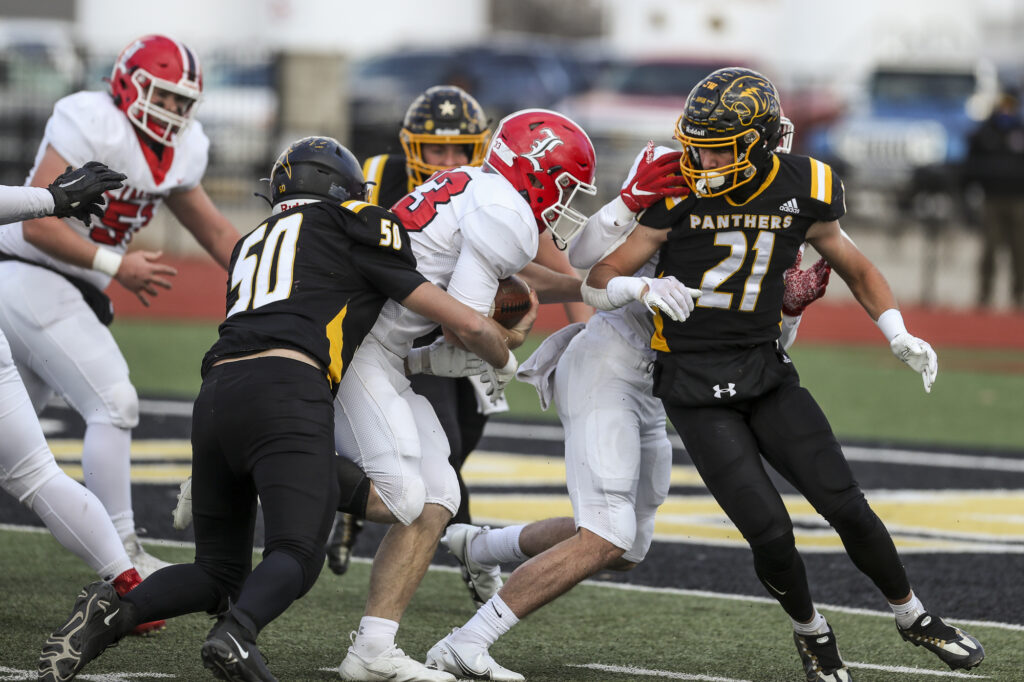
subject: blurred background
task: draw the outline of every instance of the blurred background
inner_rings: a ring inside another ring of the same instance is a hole
[[[845,180],[849,213],[843,225],[890,279],[902,302],[958,309],[979,304],[978,264],[981,254],[982,183],[967,170],[968,136],[984,121],[1003,92],[1024,86],[1024,4],[1018,0],[900,0],[863,0],[856,6],[807,0],[728,0],[710,4],[691,0],[463,0],[343,2],[328,0],[180,0],[170,5],[104,0],[0,0],[0,183],[23,184],[54,100],[78,89],[101,89],[119,50],[138,35],[161,31],[184,41],[199,53],[204,68],[205,95],[198,114],[213,144],[204,186],[244,233],[264,213],[264,204],[252,196],[280,148],[298,136],[315,133],[337,136],[360,157],[399,149],[397,132],[408,103],[427,86],[446,82],[461,85],[477,97],[494,121],[520,107],[549,107],[573,117],[591,134],[598,152],[600,194],[589,209],[613,197],[634,155],[648,138],[675,147],[671,132],[691,86],[707,72],[724,65],[745,65],[766,73],[780,89],[785,112],[796,124],[795,150],[831,163]],[[135,243],[187,257],[197,253],[197,247],[164,211]],[[1008,248],[997,249],[995,282],[987,306],[1003,314],[1020,308],[1010,295]],[[849,295],[843,286],[832,286],[827,296],[840,300]]]

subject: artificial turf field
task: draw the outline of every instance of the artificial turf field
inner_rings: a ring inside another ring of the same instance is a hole
[[[918,380],[883,348],[849,348],[803,345],[792,352],[804,382],[819,399],[847,448],[857,477],[895,537],[917,592],[937,613],[962,624],[984,642],[988,657],[971,675],[953,674],[932,656],[901,641],[876,591],[851,565],[833,538],[796,499],[790,500],[813,591],[839,638],[840,648],[858,680],[1024,679],[1024,426],[1019,405],[1024,385],[1024,352],[939,348],[940,374],[932,394],[925,397]],[[533,680],[802,680],[788,620],[755,580],[747,549],[730,533],[689,467],[685,452],[676,450],[671,497],[659,514],[658,535],[646,562],[628,575],[605,573],[527,619],[493,648],[497,660]],[[93,578],[88,569],[43,533],[3,529],[0,540],[0,680],[29,680],[41,642],[65,617],[78,589]],[[528,410],[537,402],[527,386],[510,396],[520,422],[497,422],[469,464],[476,516],[493,523],[508,523],[568,512],[551,415]],[[359,560],[342,579],[325,572],[312,591],[260,636],[272,669],[282,680],[331,680],[365,600],[368,565]],[[147,400],[133,451],[140,480],[135,486],[136,516],[151,538],[189,539],[168,527],[177,477],[187,470],[187,402],[162,414],[160,405]],[[210,342],[211,325],[120,325],[115,328],[142,394],[189,396],[198,385],[198,358]],[[158,638],[128,640],[86,669],[85,680],[208,679],[197,652],[211,621],[201,615],[174,620]],[[432,643],[473,614],[458,575],[441,565],[429,573],[400,629],[399,645],[421,658]],[[64,466],[73,472],[81,426],[64,412],[47,411],[50,428],[60,424],[51,443]],[[32,524],[29,513],[2,495],[0,523]],[[370,527],[355,548],[359,558],[371,556],[382,528]],[[189,548],[158,546],[151,551],[167,559],[191,560]],[[436,561],[451,564],[441,551]]]

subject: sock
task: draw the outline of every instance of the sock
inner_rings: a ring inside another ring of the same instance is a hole
[[[483,605],[464,627],[453,632],[451,636],[453,640],[489,648],[502,635],[509,631],[519,620],[497,593],[487,603]]]
[[[898,626],[903,629],[909,628],[920,616],[926,612],[921,602],[915,594],[911,590],[911,597],[909,601],[903,604],[898,604],[888,603],[894,613]]]
[[[504,563],[525,561],[528,557],[522,551],[519,546],[519,536],[526,525],[517,525],[494,529],[487,529],[477,535],[470,544],[470,556],[473,560],[486,565],[500,565]]]
[[[809,623],[801,623],[791,619],[794,630],[797,634],[804,636],[809,636],[827,634],[829,627],[825,618],[815,608],[813,617]]]
[[[48,480],[32,497],[30,507],[44,523],[59,543],[79,557],[104,579],[118,575],[133,566],[121,541],[110,522],[103,504],[87,489],[66,475],[62,473]]]
[[[100,423],[91,423],[86,426],[83,442],[82,459],[83,476],[86,487],[100,499],[117,530],[120,538],[124,540],[135,533],[135,529],[131,503],[130,458],[131,430]]]
[[[357,655],[368,661],[376,658],[382,653],[393,646],[399,625],[397,621],[367,616],[361,618],[355,641],[352,647]]]

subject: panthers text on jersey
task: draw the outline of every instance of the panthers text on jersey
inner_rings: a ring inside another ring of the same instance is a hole
[[[388,297],[400,302],[426,280],[415,270],[416,262],[406,232],[394,215],[366,202],[349,201],[339,204],[316,201],[274,215],[240,240],[232,253],[227,295],[227,314],[219,329],[219,338],[202,361],[204,375],[216,360],[276,348],[288,348],[301,351],[320,362],[334,391],[357,348],[373,325]]]
[[[478,312],[487,315],[500,280],[517,273],[536,256],[539,239],[537,222],[527,202],[503,176],[477,167],[464,166],[436,173],[393,206],[393,210],[408,232],[418,269],[427,279]],[[436,323],[393,302],[388,301],[371,333],[386,348],[400,357],[405,357],[414,340],[435,328]]]
[[[785,270],[792,265],[807,232],[813,223],[837,220],[845,213],[843,183],[828,165],[803,155],[775,154],[763,181],[742,204],[725,195],[711,198],[697,198],[692,195],[680,201],[669,198],[649,208],[640,222],[651,228],[672,230],[659,253],[658,276],[672,275],[685,284],[703,291],[690,318],[679,324],[657,313],[654,318],[655,330],[650,346],[663,352],[742,347],[779,339]]]
[[[74,218],[63,219],[74,231],[92,243],[123,253],[135,232],[148,224],[162,201],[173,192],[189,190],[199,185],[207,166],[209,142],[198,121],[189,126],[175,147],[165,147],[158,159],[149,145],[141,140],[137,129],[113,103],[109,94],[102,92],[78,92],[58,101],[48,122],[36,156],[36,166],[49,145],[70,165],[78,167],[94,159],[127,175],[123,188],[107,192],[104,215],[89,226]],[[0,232],[0,251],[31,261],[82,279],[102,290],[106,288],[111,278],[102,272],[73,265],[52,257],[26,241],[19,224]],[[36,172],[34,166],[28,178]]]
[[[396,202],[414,189],[413,181],[407,169],[406,157],[401,154],[383,154],[367,158],[363,164],[363,172],[366,182],[370,184],[366,198],[368,202],[390,209]]]

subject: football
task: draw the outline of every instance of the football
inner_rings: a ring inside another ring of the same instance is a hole
[[[491,316],[497,322],[506,328],[510,328],[517,324],[526,314],[530,308],[530,290],[528,285],[516,275],[512,275],[511,277],[499,280],[496,294],[491,307]]]

